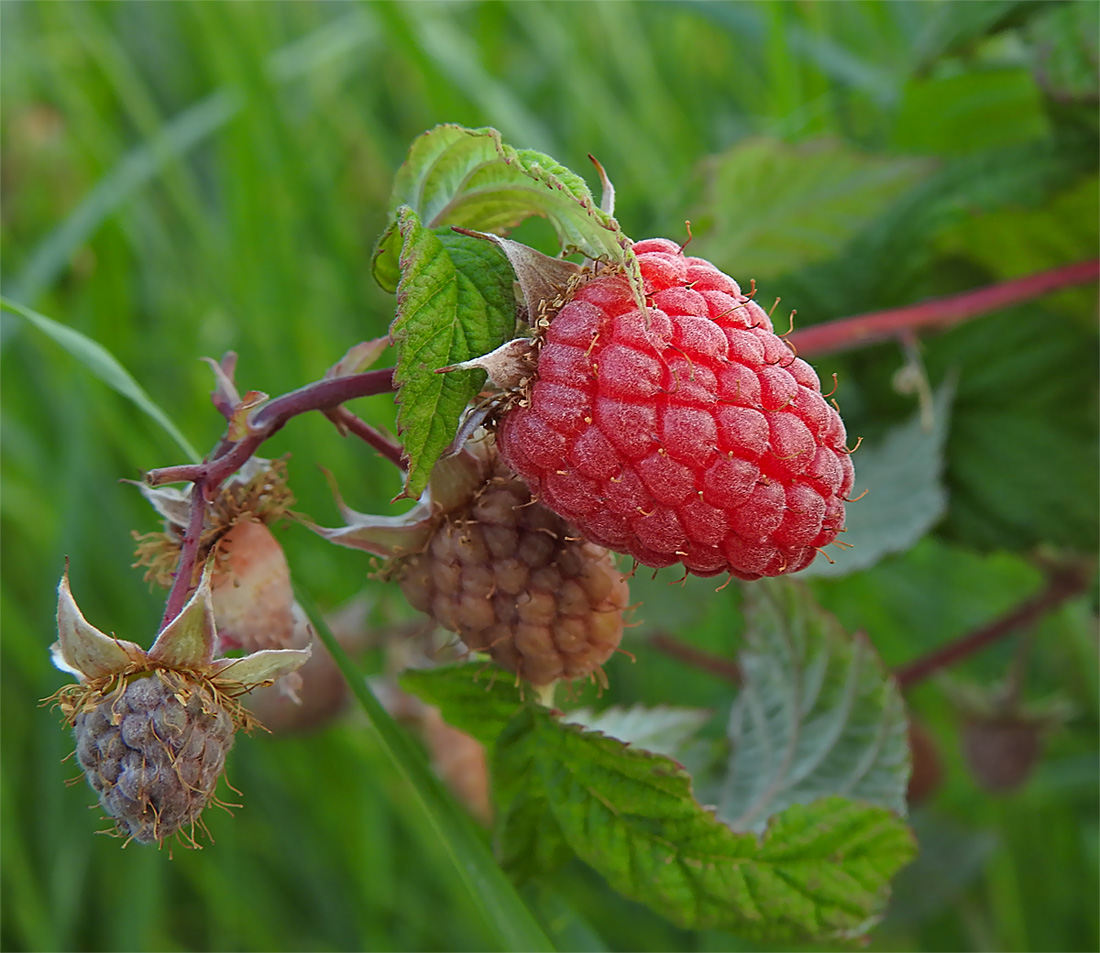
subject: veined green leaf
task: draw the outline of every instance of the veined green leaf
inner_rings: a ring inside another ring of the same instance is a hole
[[[574,853],[556,819],[545,788],[539,781],[540,752],[531,742],[528,718],[516,717],[508,724],[492,746],[490,762],[494,803],[496,807],[495,840],[497,853],[503,867],[520,883],[539,875],[545,875],[569,861]]]
[[[474,668],[467,665],[454,665],[432,669],[410,669],[400,676],[401,687],[428,703],[438,707],[447,722],[477,739],[489,749],[491,765],[499,758],[506,767],[503,771],[493,767],[493,797],[498,807],[496,820],[498,853],[501,864],[517,882],[521,882],[538,873],[546,873],[569,860],[572,853],[556,826],[544,796],[528,784],[533,754],[525,746],[525,733],[515,731],[511,723],[524,701],[513,681],[495,669],[483,677],[473,677]]]
[[[495,752],[496,778],[514,779],[509,788],[520,801],[503,807],[514,814],[523,810],[523,799],[549,809],[542,819],[525,818],[524,833],[545,829],[553,845],[559,837],[622,894],[654,908],[680,926],[691,929],[718,928],[765,939],[847,937],[860,935],[874,922],[886,897],[889,878],[913,856],[913,842],[906,826],[887,810],[831,797],[806,806],[796,804],[774,819],[764,837],[736,833],[693,799],[690,776],[671,760],[563,722],[548,711],[524,708],[505,732],[509,744]]]
[[[427,227],[459,226],[502,235],[533,215],[544,217],[554,226],[564,254],[579,252],[590,258],[623,264],[640,294],[641,282],[628,239],[615,218],[599,208],[583,179],[550,157],[531,150],[518,150],[504,143],[495,128],[470,129],[450,124],[434,127],[414,141],[407,158],[396,175],[391,207],[396,210],[408,205]],[[376,250],[372,267],[376,279],[384,289],[394,291],[396,243],[388,231]]]
[[[699,236],[702,252],[729,269],[739,282],[779,274],[813,261],[826,259],[877,216],[883,206],[893,201],[923,177],[930,165],[920,160],[868,156],[838,142],[827,141],[794,146],[764,137],[747,140],[709,161],[707,168],[709,183],[707,204],[692,219],[701,223],[711,222],[710,230]]]
[[[745,587],[746,647],[739,657],[745,683],[730,715],[730,737],[733,748],[719,815],[736,830],[761,832],[771,818],[795,804],[809,804],[825,796],[839,795],[904,814],[909,765],[906,710],[900,694],[866,637],[845,634],[833,617],[821,610],[803,587],[789,581],[762,580]]]
[[[102,345],[78,331],[45,316],[32,309],[0,297],[0,307],[27,320],[70,354],[93,375],[133,403],[156,422],[178,445],[191,461],[198,462],[201,456],[169,417],[151,398],[119,361]]]
[[[406,206],[399,211],[398,226],[402,242],[396,316],[390,330],[398,353],[394,379],[398,389],[398,424],[409,465],[404,494],[416,499],[427,485],[434,463],[454,439],[462,413],[486,380],[484,370],[466,370],[437,374],[435,370],[486,354],[512,337],[515,329],[515,305],[512,270],[502,252],[490,243],[445,229],[433,230],[422,225],[414,210]]]
[[[650,707],[637,704],[629,707],[615,706],[596,712],[589,709],[576,709],[568,712],[565,717],[571,723],[577,724],[591,731],[597,731],[642,749],[676,759],[680,751],[710,718],[713,712],[702,709],[662,705]]]
[[[940,519],[947,507],[947,494],[943,484],[944,450],[947,437],[953,386],[942,385],[931,401],[930,419],[924,420],[920,411],[909,421],[888,431],[879,443],[863,443],[853,459],[856,465],[856,495],[867,489],[867,496],[847,504],[844,543],[852,546],[837,554],[834,563],[821,557],[800,573],[801,577],[837,577],[870,567],[889,554],[904,551],[914,545]]]
[[[430,669],[409,669],[402,673],[399,679],[401,687],[426,702],[439,708],[447,722],[488,746],[494,744],[524,701],[510,676],[495,668],[483,676],[474,677],[479,667],[459,664]]]

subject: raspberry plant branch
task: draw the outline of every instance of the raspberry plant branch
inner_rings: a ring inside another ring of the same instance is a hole
[[[402,448],[360,418],[346,407],[341,406],[325,413],[340,431],[354,434],[400,468],[405,469]]]
[[[1089,575],[1076,567],[1053,572],[1042,592],[986,625],[915,660],[896,669],[895,677],[901,689],[907,689],[946,668],[985,648],[1021,628],[1032,624],[1066,601],[1086,591],[1089,584]]]
[[[180,555],[166,603],[159,630],[163,631],[181,612],[193,587],[194,571],[200,548],[205,521],[204,482],[196,481],[192,489],[191,501],[188,524],[181,547]]]
[[[248,434],[202,464],[158,468],[148,471],[145,476],[146,484],[155,487],[168,483],[202,481],[210,492],[248,460],[264,442],[276,433],[294,416],[311,411],[330,411],[348,400],[394,391],[391,369],[381,369],[312,383],[274,399],[262,406],[249,420]]]
[[[906,335],[921,330],[941,330],[999,309],[1031,300],[1061,289],[1095,282],[1100,276],[1100,258],[1061,267],[967,292],[935,299],[914,305],[835,320],[795,331],[788,340],[797,347],[799,355],[815,357],[834,352],[853,349]]]
[[[658,632],[649,637],[650,644],[661,653],[688,666],[707,673],[736,685],[740,685],[742,681],[741,669],[735,662],[702,650],[683,642],[667,632]]]
[[[181,612],[193,587],[194,572],[204,526],[205,503],[213,498],[223,481],[246,463],[265,441],[275,434],[293,417],[312,410],[333,412],[346,400],[394,391],[392,369],[381,369],[314,382],[281,396],[263,405],[249,418],[247,435],[236,441],[223,439],[203,464],[166,467],[148,471],[145,476],[146,483],[154,487],[176,482],[193,482],[189,520],[161,624],[162,630]]]

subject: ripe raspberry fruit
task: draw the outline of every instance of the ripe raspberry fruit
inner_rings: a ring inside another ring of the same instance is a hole
[[[73,717],[77,760],[105,810],[115,819],[119,833],[142,843],[159,842],[193,825],[212,798],[237,730],[233,719],[211,691],[180,674],[162,671],[131,678],[120,689],[91,699]]]
[[[681,561],[690,572],[704,576],[727,572],[746,580],[804,569],[844,526],[844,504],[854,477],[841,416],[823,396],[817,374],[774,332],[769,316],[728,277],[703,258],[686,257],[675,242],[653,238],[633,245],[645,284],[647,313],[639,311],[624,275],[600,274],[583,284],[550,322],[539,342],[537,374],[529,394],[499,420],[500,457],[525,479],[540,502],[575,525],[586,538],[657,568]]]
[[[537,686],[594,673],[613,653],[621,638],[629,587],[606,548],[579,539],[563,519],[532,500],[528,486],[500,467],[464,507],[445,513],[422,552],[404,558],[398,569],[400,584],[410,604],[458,635],[471,650],[488,652],[497,663]]]

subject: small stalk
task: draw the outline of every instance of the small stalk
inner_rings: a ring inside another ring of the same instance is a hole
[[[1100,276],[1100,259],[1093,259],[995,284],[981,289],[935,299],[914,305],[825,322],[793,332],[789,339],[803,357],[815,357],[839,351],[850,350],[924,330],[945,330],[949,327],[1003,308],[1035,299],[1065,288],[1095,282]]]

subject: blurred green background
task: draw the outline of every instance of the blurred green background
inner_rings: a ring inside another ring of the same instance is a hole
[[[316,378],[354,342],[385,333],[394,303],[369,280],[370,249],[385,221],[391,179],[413,137],[438,122],[496,126],[510,144],[541,149],[594,181],[586,155],[597,155],[617,186],[617,215],[631,237],[696,235],[692,250],[798,312],[799,325],[895,306],[1097,256],[1097,3],[1089,2],[84,3],[7,1],[0,5],[3,293],[105,343],[201,449],[221,433],[202,356],[238,350],[240,387],[277,394]],[[91,623],[148,645],[164,604],[133,569],[130,531],[155,529],[151,511],[121,478],[184,460],[163,433],[31,326],[3,315],[1,938],[8,950],[478,950],[492,943],[388,763],[354,715],[308,737],[241,740],[229,764],[245,808],[207,816],[217,845],[200,852],[147,850],[96,835],[99,813],[84,783],[68,787],[70,739],[39,701],[64,681],[49,663],[57,580],[69,555],[74,593]],[[922,357],[933,383],[959,375],[944,475],[951,495],[947,517],[913,549],[862,573],[813,583],[822,602],[897,665],[991,620],[1043,586],[1035,554],[1076,559],[1097,549],[1097,348],[1095,286],[1003,311],[926,341]],[[923,855],[900,881],[871,950],[1093,950],[1098,948],[1097,692],[1096,589],[1048,615],[1030,631],[1025,697],[1066,701],[1074,710],[1021,788],[996,797],[982,789],[960,753],[960,715],[938,683],[922,686],[911,699],[942,760],[943,784],[913,813]],[[734,652],[736,596],[710,594],[712,583],[670,590],[665,579],[636,585],[643,623],[627,637],[638,662],[614,660],[607,701],[711,706],[718,736],[732,690],[718,679],[661,657],[645,641],[658,626],[716,654]],[[577,862],[525,895],[561,949],[721,950],[751,948],[730,934],[684,932],[615,895]],[[264,452],[289,453],[298,508],[331,525],[337,516],[317,464],[333,470],[353,507],[382,513],[399,487],[397,471],[317,417],[296,419]],[[914,399],[891,386],[906,358],[895,344],[819,361],[823,379],[838,370],[848,432],[873,437],[914,412]],[[297,580],[328,608],[363,589],[368,561],[292,526],[282,533]],[[1013,665],[1014,639],[967,662],[960,676],[991,686]],[[380,626],[412,618],[398,596],[373,582],[371,622]],[[377,426],[392,426],[393,405],[376,397],[355,408]],[[533,222],[523,236],[545,245],[550,232]]]

